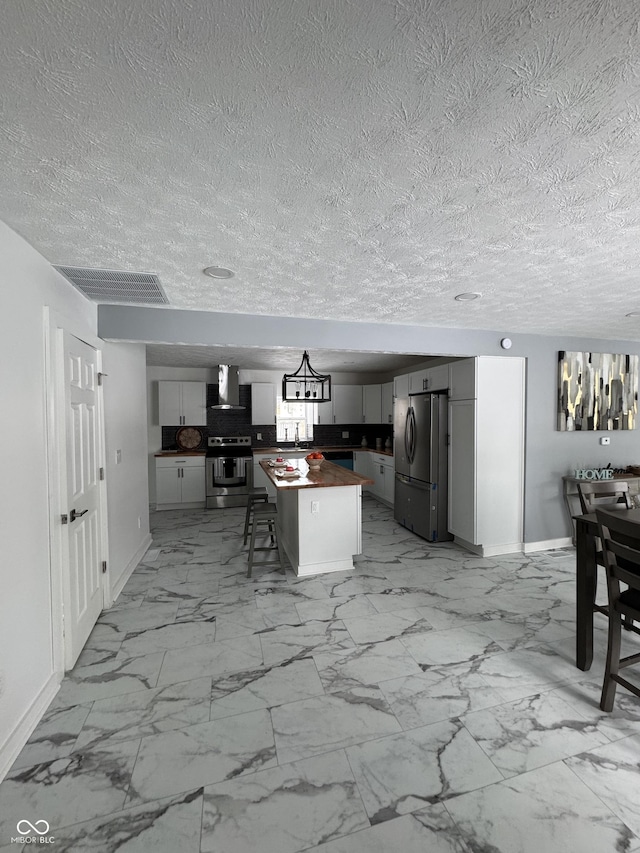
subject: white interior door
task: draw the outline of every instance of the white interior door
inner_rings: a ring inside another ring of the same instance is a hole
[[[98,379],[97,352],[92,347],[65,332],[64,345],[66,404],[67,501],[68,561],[64,595],[65,663],[67,670],[74,665],[103,607],[102,560],[99,475],[100,463],[100,424],[97,383]]]

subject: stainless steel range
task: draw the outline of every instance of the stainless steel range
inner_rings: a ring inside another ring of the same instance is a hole
[[[208,448],[206,462],[206,508],[215,508],[246,505],[248,493],[252,486],[253,474],[251,440],[251,436],[233,436],[229,437],[217,436],[208,438]]]

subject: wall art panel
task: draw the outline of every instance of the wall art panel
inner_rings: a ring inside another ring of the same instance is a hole
[[[636,429],[638,394],[638,367],[639,359],[638,355],[560,351],[558,355],[558,429],[565,431],[626,430]]]

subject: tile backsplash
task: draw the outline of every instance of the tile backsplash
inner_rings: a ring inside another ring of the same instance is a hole
[[[209,408],[219,402],[218,384],[207,384],[207,427],[201,427],[203,434],[203,441],[198,449],[206,449],[208,436],[228,436],[251,435],[253,448],[276,446],[276,424],[256,425],[251,424],[251,385],[239,385],[239,404],[245,406],[245,410],[217,410]],[[326,425],[319,424],[314,427],[314,444],[322,446],[359,446],[364,435],[370,447],[375,447],[376,438],[381,438],[383,446],[387,438],[392,438],[393,430],[391,425],[366,424]],[[176,434],[180,426],[166,426],[162,426],[162,450],[176,449]],[[344,431],[349,433],[348,439],[341,436]],[[259,442],[256,436],[259,432],[262,438]]]

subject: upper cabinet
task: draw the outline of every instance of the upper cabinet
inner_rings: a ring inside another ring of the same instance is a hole
[[[332,385],[332,392],[333,414],[333,423],[338,424],[351,424],[362,423],[363,414],[362,405],[362,385]]]
[[[363,385],[337,385],[333,384],[331,393],[332,397],[331,401],[318,404],[318,423],[323,425],[330,424],[361,424],[363,420]]]
[[[362,385],[363,417],[363,423],[368,424],[380,424],[382,421],[382,401],[381,390],[382,386],[380,384]]]
[[[409,374],[404,374],[394,378],[394,394],[395,398],[407,398],[409,395]]]
[[[276,423],[276,386],[272,383],[251,383],[251,423],[254,425],[272,425]]]
[[[190,381],[159,381],[159,425],[164,426],[183,425],[206,426],[207,422],[206,401],[206,383]]]
[[[393,424],[393,382],[389,382],[381,385],[381,422],[384,424]]]
[[[399,398],[406,398],[411,394],[416,394],[425,392],[446,391],[450,388],[449,364],[444,364],[395,377],[394,382],[394,397]]]
[[[444,364],[414,372],[409,375],[409,393],[412,394],[427,392],[448,390],[449,386],[449,364]]]
[[[451,401],[460,400],[468,400],[477,398],[477,383],[476,358],[468,358],[453,362],[450,366],[450,386],[449,397]]]

